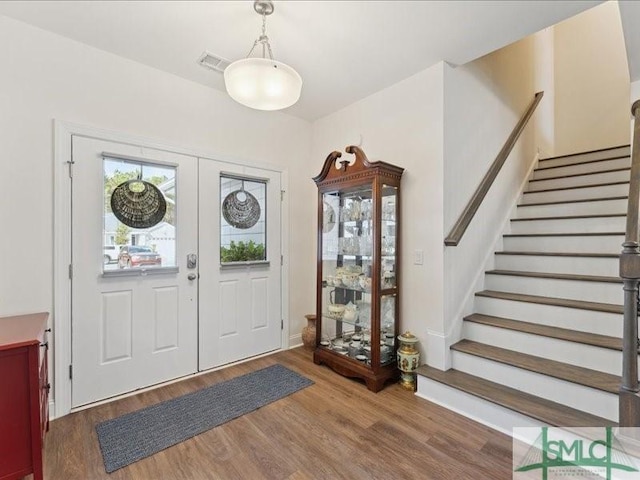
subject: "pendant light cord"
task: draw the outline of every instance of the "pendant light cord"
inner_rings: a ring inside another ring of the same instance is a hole
[[[271,46],[268,37],[266,33],[266,14],[262,12],[262,32],[261,36],[256,39],[248,54],[247,54],[245,58],[249,58],[252,53],[258,44],[262,44],[262,58],[266,58],[266,53],[268,50],[269,58],[273,61],[273,56]]]

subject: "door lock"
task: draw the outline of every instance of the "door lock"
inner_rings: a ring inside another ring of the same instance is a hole
[[[188,280],[192,281],[196,279],[197,277],[197,275],[195,273],[191,273],[187,276]]]
[[[190,269],[195,269],[197,266],[197,255],[193,253],[187,255],[187,268]]]

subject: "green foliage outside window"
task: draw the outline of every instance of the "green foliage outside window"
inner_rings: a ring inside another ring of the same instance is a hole
[[[247,243],[240,241],[237,243],[231,240],[229,247],[221,246],[220,253],[222,263],[265,260],[265,248],[263,244],[256,244],[252,239]]]
[[[115,245],[124,245],[128,243],[129,238],[130,228],[125,225],[120,223],[116,230]]]

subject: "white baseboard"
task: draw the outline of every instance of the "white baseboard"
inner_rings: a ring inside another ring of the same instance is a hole
[[[55,401],[53,400],[49,400],[49,420],[53,420],[56,418],[55,411],[56,413],[55,406]]]
[[[289,337],[289,344],[288,348],[290,349],[298,347],[303,345],[301,334],[297,334]]]

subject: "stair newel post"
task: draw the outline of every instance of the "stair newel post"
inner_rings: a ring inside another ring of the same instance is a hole
[[[620,276],[623,280],[624,287],[623,351],[622,382],[620,387],[619,402],[619,423],[621,427],[640,427],[640,385],[638,381],[638,350],[639,346],[638,333],[638,301],[640,278],[639,218],[640,212],[640,99],[632,105],[631,113],[634,117],[634,130],[631,161],[631,176],[630,180],[625,243],[620,258]]]

